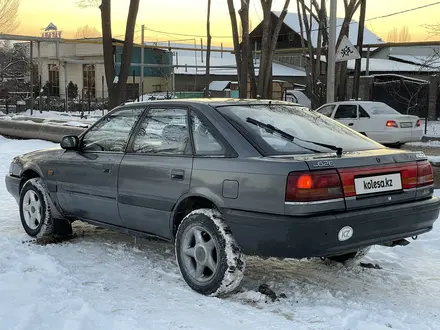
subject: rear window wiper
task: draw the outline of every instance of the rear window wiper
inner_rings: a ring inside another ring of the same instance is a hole
[[[245,121],[249,123],[259,127],[265,129],[267,132],[272,134],[276,132],[277,133],[283,138],[291,142],[295,140],[313,144],[316,145],[332,150],[336,151],[337,156],[340,157],[342,156],[343,148],[332,145],[327,144],[308,140],[302,139],[292,135],[274,126],[273,125],[264,123],[252,118],[248,117],[247,117]]]

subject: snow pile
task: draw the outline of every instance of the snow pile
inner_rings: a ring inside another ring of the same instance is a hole
[[[28,111],[18,114],[12,114],[1,118],[1,120],[27,121],[46,124],[67,126],[82,127],[87,128],[97,120],[102,117],[102,111],[91,111],[91,113],[85,112],[84,115],[86,117],[81,118],[81,114],[77,113],[70,113],[51,111],[44,111],[41,113],[35,109],[32,115],[30,114],[30,110],[26,110]]]
[[[137,239],[137,244],[128,236],[80,223],[75,223],[74,230],[80,236],[63,244],[42,246],[24,242],[30,239],[22,230],[15,200],[6,192],[4,180],[0,179],[0,319],[1,329],[131,329],[244,329],[366,329],[403,329],[426,330],[439,328],[440,292],[440,223],[430,232],[408,246],[392,248],[374,247],[363,262],[378,263],[383,269],[348,268],[338,264],[327,265],[319,260],[305,260],[301,261],[248,258],[243,286],[239,293],[222,299],[201,296],[190,289],[180,276],[171,244]],[[51,143],[33,140],[11,140],[0,137],[0,178],[7,173],[10,160],[18,154],[55,145]],[[261,284],[266,284],[278,294],[284,293],[286,297],[273,302],[257,291]]]
[[[415,142],[407,143],[408,146],[417,147],[421,147],[436,148],[440,147],[440,141],[432,140],[433,141],[419,142]]]

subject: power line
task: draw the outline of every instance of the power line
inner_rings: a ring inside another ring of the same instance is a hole
[[[440,1],[437,1],[437,2],[421,6],[405,10],[393,13],[380,16],[368,19],[365,21],[369,21],[379,19],[386,18],[409,12],[410,12],[426,8],[440,4]]]
[[[408,9],[396,12],[375,17],[367,19],[365,20],[368,21],[372,21],[374,20],[387,18],[398,15],[423,9],[437,5],[439,5],[440,1],[437,1],[437,2],[429,4]],[[174,32],[169,32],[152,29],[146,27],[145,29],[149,31],[161,34],[169,35],[170,36],[172,35],[189,37],[202,38],[206,37],[206,35],[202,35],[186,34]],[[229,35],[227,36],[212,36],[212,38],[231,38],[233,37]],[[320,31],[319,27],[318,29],[314,29],[310,30],[313,32],[316,31]],[[285,35],[287,34],[280,34],[280,36]],[[356,23],[352,21],[350,24]],[[343,25],[338,25],[339,28]]]

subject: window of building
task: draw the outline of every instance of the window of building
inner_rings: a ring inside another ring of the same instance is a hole
[[[49,90],[50,96],[60,96],[59,74],[59,66],[55,64],[49,64],[48,68],[49,70]]]
[[[95,98],[96,96],[96,88],[95,69],[95,65],[93,64],[84,64],[83,67],[83,81],[84,97],[87,98],[90,96],[91,98]]]

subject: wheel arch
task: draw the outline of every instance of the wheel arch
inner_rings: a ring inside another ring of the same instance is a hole
[[[27,181],[34,178],[42,178],[41,172],[35,168],[29,167],[30,168],[25,168],[22,172],[20,176],[21,178],[19,189],[20,192],[22,188]]]
[[[177,228],[185,217],[187,215],[191,212],[197,209],[206,208],[215,209],[220,211],[223,206],[223,202],[221,198],[212,194],[205,194],[198,192],[200,193],[193,193],[182,196],[176,204],[171,215],[170,222],[170,229],[172,236],[173,241],[177,232]]]

